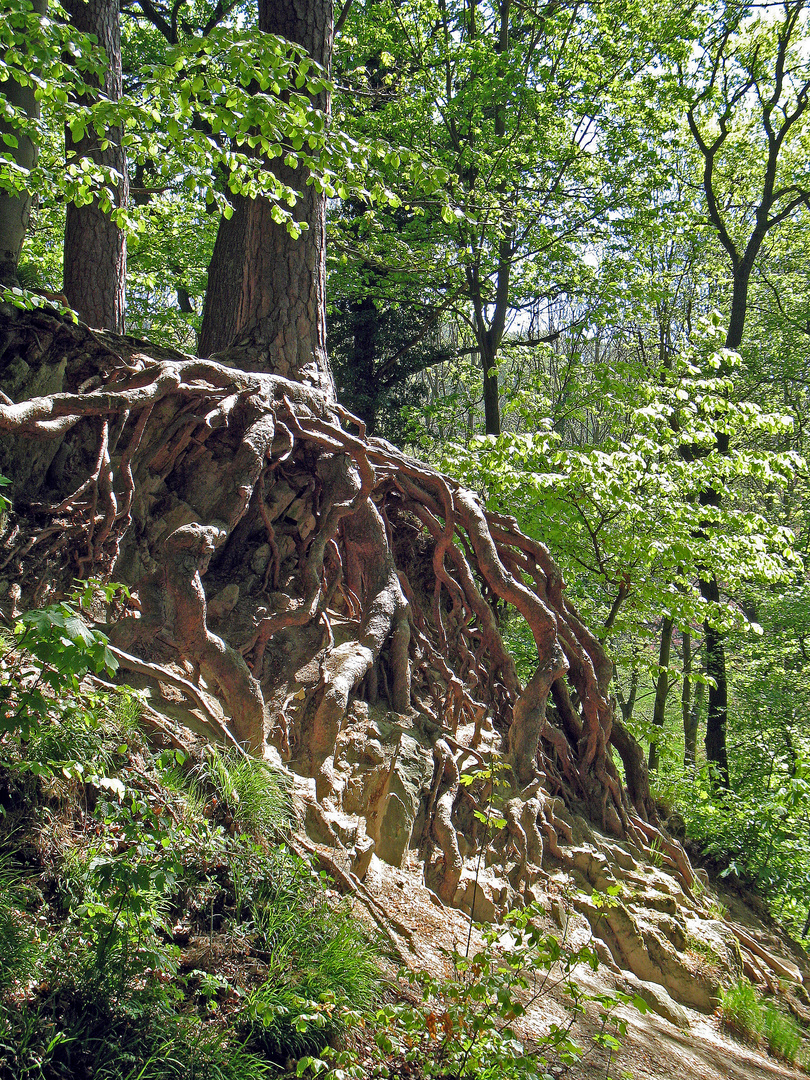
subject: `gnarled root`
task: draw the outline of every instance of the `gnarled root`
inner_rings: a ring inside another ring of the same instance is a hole
[[[363,427],[317,389],[259,372],[238,370],[111,334],[98,335],[43,312],[0,317],[0,383],[4,358],[23,357],[32,372],[49,371],[49,390],[40,397],[8,403],[14,387],[6,380],[0,405],[0,470],[14,480],[15,511],[4,524],[10,577],[18,579],[26,599],[67,592],[76,573],[122,579],[139,591],[143,610],[119,643],[135,640],[157,664],[189,663],[223,702],[237,740],[257,754],[265,745],[264,697],[283,718],[278,740],[288,739],[291,764],[315,779],[319,798],[335,795],[334,753],[353,694],[404,716],[426,711],[435,723],[442,765],[428,822],[442,854],[441,896],[452,900],[462,865],[452,815],[459,775],[445,735],[481,740],[485,714],[503,737],[518,788],[540,779],[554,792],[584,803],[601,826],[619,834],[639,834],[627,815],[631,805],[645,822],[656,818],[635,742],[613,718],[607,655],[567,601],[560,573],[544,545],[523,535],[512,518],[488,512],[475,494],[381,440],[366,438]],[[512,816],[514,832],[532,862],[543,849],[557,853],[561,819],[538,787]],[[525,620],[538,650],[533,674],[523,687],[500,628],[505,605]],[[239,584],[236,609],[210,629],[205,591]],[[624,793],[611,757],[612,744],[624,759],[630,791]]]
[[[452,821],[452,812],[459,786],[459,773],[457,765],[449,746],[445,740],[439,738],[434,745],[434,756],[436,763],[430,809],[428,819],[431,823],[432,836],[442,853],[442,862],[435,870],[438,879],[429,881],[442,901],[448,905],[452,902],[461,877],[463,865],[458,843],[457,833]]]
[[[175,530],[165,541],[164,581],[169,603],[169,612],[166,632],[183,656],[192,660],[208,683],[216,687],[230,716],[234,736],[253,754],[262,756],[266,744],[264,701],[259,685],[251,675],[241,655],[223,640],[208,629],[206,621],[206,600],[201,578],[215,549],[225,538],[224,531],[212,526],[188,525]]]

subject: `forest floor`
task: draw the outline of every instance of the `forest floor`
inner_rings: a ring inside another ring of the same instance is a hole
[[[593,1040],[604,1028],[597,1005],[588,1005],[572,1027],[572,1034],[585,1052],[576,1065],[551,1064],[551,1074],[569,1080],[620,1080],[631,1075],[636,1080],[760,1080],[801,1080],[807,1073],[769,1055],[767,1051],[730,1034],[718,1014],[708,1016],[687,1008],[689,1027],[682,1030],[651,1010],[642,1013],[632,1006],[617,1006],[607,1030],[616,1032],[616,1020],[626,1025],[626,1031],[619,1035],[620,1049],[609,1054]],[[453,950],[465,954],[469,934],[472,952],[482,945],[480,927],[474,926],[470,936],[470,919],[459,910],[440,907],[436,897],[423,885],[421,867],[416,861],[398,870],[374,861],[365,884],[387,912],[411,931],[410,947],[414,965],[446,978],[453,968],[446,953]],[[773,924],[767,925],[752,906],[739,894],[722,891],[718,897],[729,910],[727,919],[744,928],[764,947],[791,960],[802,968],[806,985],[810,980],[810,964],[807,957]],[[551,1024],[565,1025],[570,1019],[562,979],[552,970],[548,990],[517,1027],[518,1034],[529,1042],[547,1032]],[[623,987],[623,975],[602,964],[594,974],[584,963],[572,973],[576,983],[590,995],[605,995]],[[549,920],[549,931],[559,934],[559,928]]]

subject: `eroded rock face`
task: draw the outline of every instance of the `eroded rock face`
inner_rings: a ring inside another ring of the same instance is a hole
[[[410,727],[406,716],[376,711],[372,717],[365,702],[355,700],[350,707],[346,727],[338,736],[332,770],[335,796],[322,806],[311,802],[307,805],[306,828],[310,838],[318,842],[353,850],[357,861],[356,874],[363,876],[373,854],[388,865],[401,867],[410,846],[418,845],[424,827],[425,807],[434,766],[429,739],[420,734],[417,717]]]
[[[693,876],[690,884],[672,860],[654,851],[654,866],[642,844],[607,837],[538,789],[502,793],[481,859],[482,826],[469,811],[463,784],[448,785],[441,775],[442,757],[436,750],[436,734],[418,714],[402,715],[371,708],[363,701],[352,702],[331,763],[334,798],[319,803],[310,793],[305,822],[311,840],[344,850],[354,872],[362,879],[374,855],[391,866],[402,867],[409,849],[418,849],[426,885],[441,899],[479,922],[498,923],[507,911],[535,903],[546,910],[573,946],[594,943],[598,954],[655,1011],[680,1027],[687,1023],[684,1006],[708,1013],[716,1008],[721,987],[744,973],[739,945],[730,927],[713,916],[705,901],[705,885]],[[443,791],[448,803],[448,817],[456,831],[458,872],[447,895],[446,856],[430,826]],[[459,776],[468,767],[481,764],[481,754],[452,739]],[[504,826],[498,818],[502,812],[508,819]]]

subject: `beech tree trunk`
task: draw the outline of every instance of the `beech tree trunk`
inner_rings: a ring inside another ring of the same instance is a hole
[[[684,665],[684,685],[680,692],[680,716],[684,729],[684,768],[688,771],[694,769],[694,756],[696,756],[696,737],[697,731],[692,731],[692,635],[685,630],[683,647]]]
[[[685,731],[685,742],[686,766],[694,771],[697,761],[697,738],[705,695],[705,683],[702,679],[696,683],[692,703],[688,731]]]
[[[126,243],[125,234],[102,207],[97,198],[85,205],[68,204],[65,230],[63,290],[70,304],[88,325],[123,333],[125,317]],[[118,0],[66,0],[65,6],[74,27],[83,33],[95,35],[107,54],[109,62],[101,87],[102,94],[113,101],[119,99],[122,91],[120,24]],[[121,142],[122,132],[119,127],[106,132],[107,147],[102,149],[97,133],[90,129],[80,141],[75,143],[68,127],[65,134],[68,162],[83,157],[91,158],[96,164],[113,169],[119,178],[114,190],[114,208],[125,207],[129,195],[125,151]]]
[[[724,642],[722,633],[714,628],[707,622],[704,626],[706,638],[706,674],[712,680],[709,684],[707,710],[707,722],[705,740],[707,760],[713,771],[713,778],[720,787],[729,788],[729,770],[727,750],[728,697]],[[706,591],[710,599],[715,597],[716,582],[707,583]]]
[[[0,285],[17,286],[17,270],[30,212],[31,192],[25,191],[16,196],[0,189]],[[39,117],[39,105],[35,96],[36,87],[32,85],[23,86],[12,77],[4,83],[2,92],[9,105],[17,108],[34,120]],[[37,148],[29,137],[21,133],[6,122],[0,121],[0,134],[7,133],[17,138],[17,147],[4,147],[6,153],[10,152],[15,163],[23,170],[29,171],[36,162]],[[41,17],[47,11],[47,0],[33,0],[33,11]]]
[[[271,203],[265,199],[233,198],[234,214],[230,219],[221,219],[210,266],[199,347],[202,356],[217,355],[235,345],[228,353],[242,364],[316,386],[335,399],[334,383],[327,361],[325,303],[325,198],[312,186],[306,186],[306,170],[293,170],[276,159],[272,165],[281,180],[299,193],[294,217],[307,227],[299,239],[293,239],[285,227],[273,221]],[[303,48],[329,72],[331,65],[333,12],[332,0],[259,0],[259,30],[281,36]],[[328,112],[328,97],[324,93],[315,100],[318,107]]]

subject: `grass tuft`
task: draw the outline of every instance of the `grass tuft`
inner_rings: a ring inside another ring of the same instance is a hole
[[[801,1030],[793,1018],[782,1011],[772,1002],[763,1002],[752,985],[746,980],[739,980],[721,994],[720,1013],[725,1026],[742,1038],[759,1044],[763,1042],[774,1056],[791,1063],[796,1063],[801,1058],[805,1043]]]
[[[192,782],[197,788],[197,792],[203,799],[207,796],[214,801],[218,816],[242,831],[253,832],[266,837],[275,836],[290,825],[292,818],[292,807],[290,793],[280,774],[264,761],[242,755],[237,752],[211,746],[206,749],[204,760],[192,771]]]

